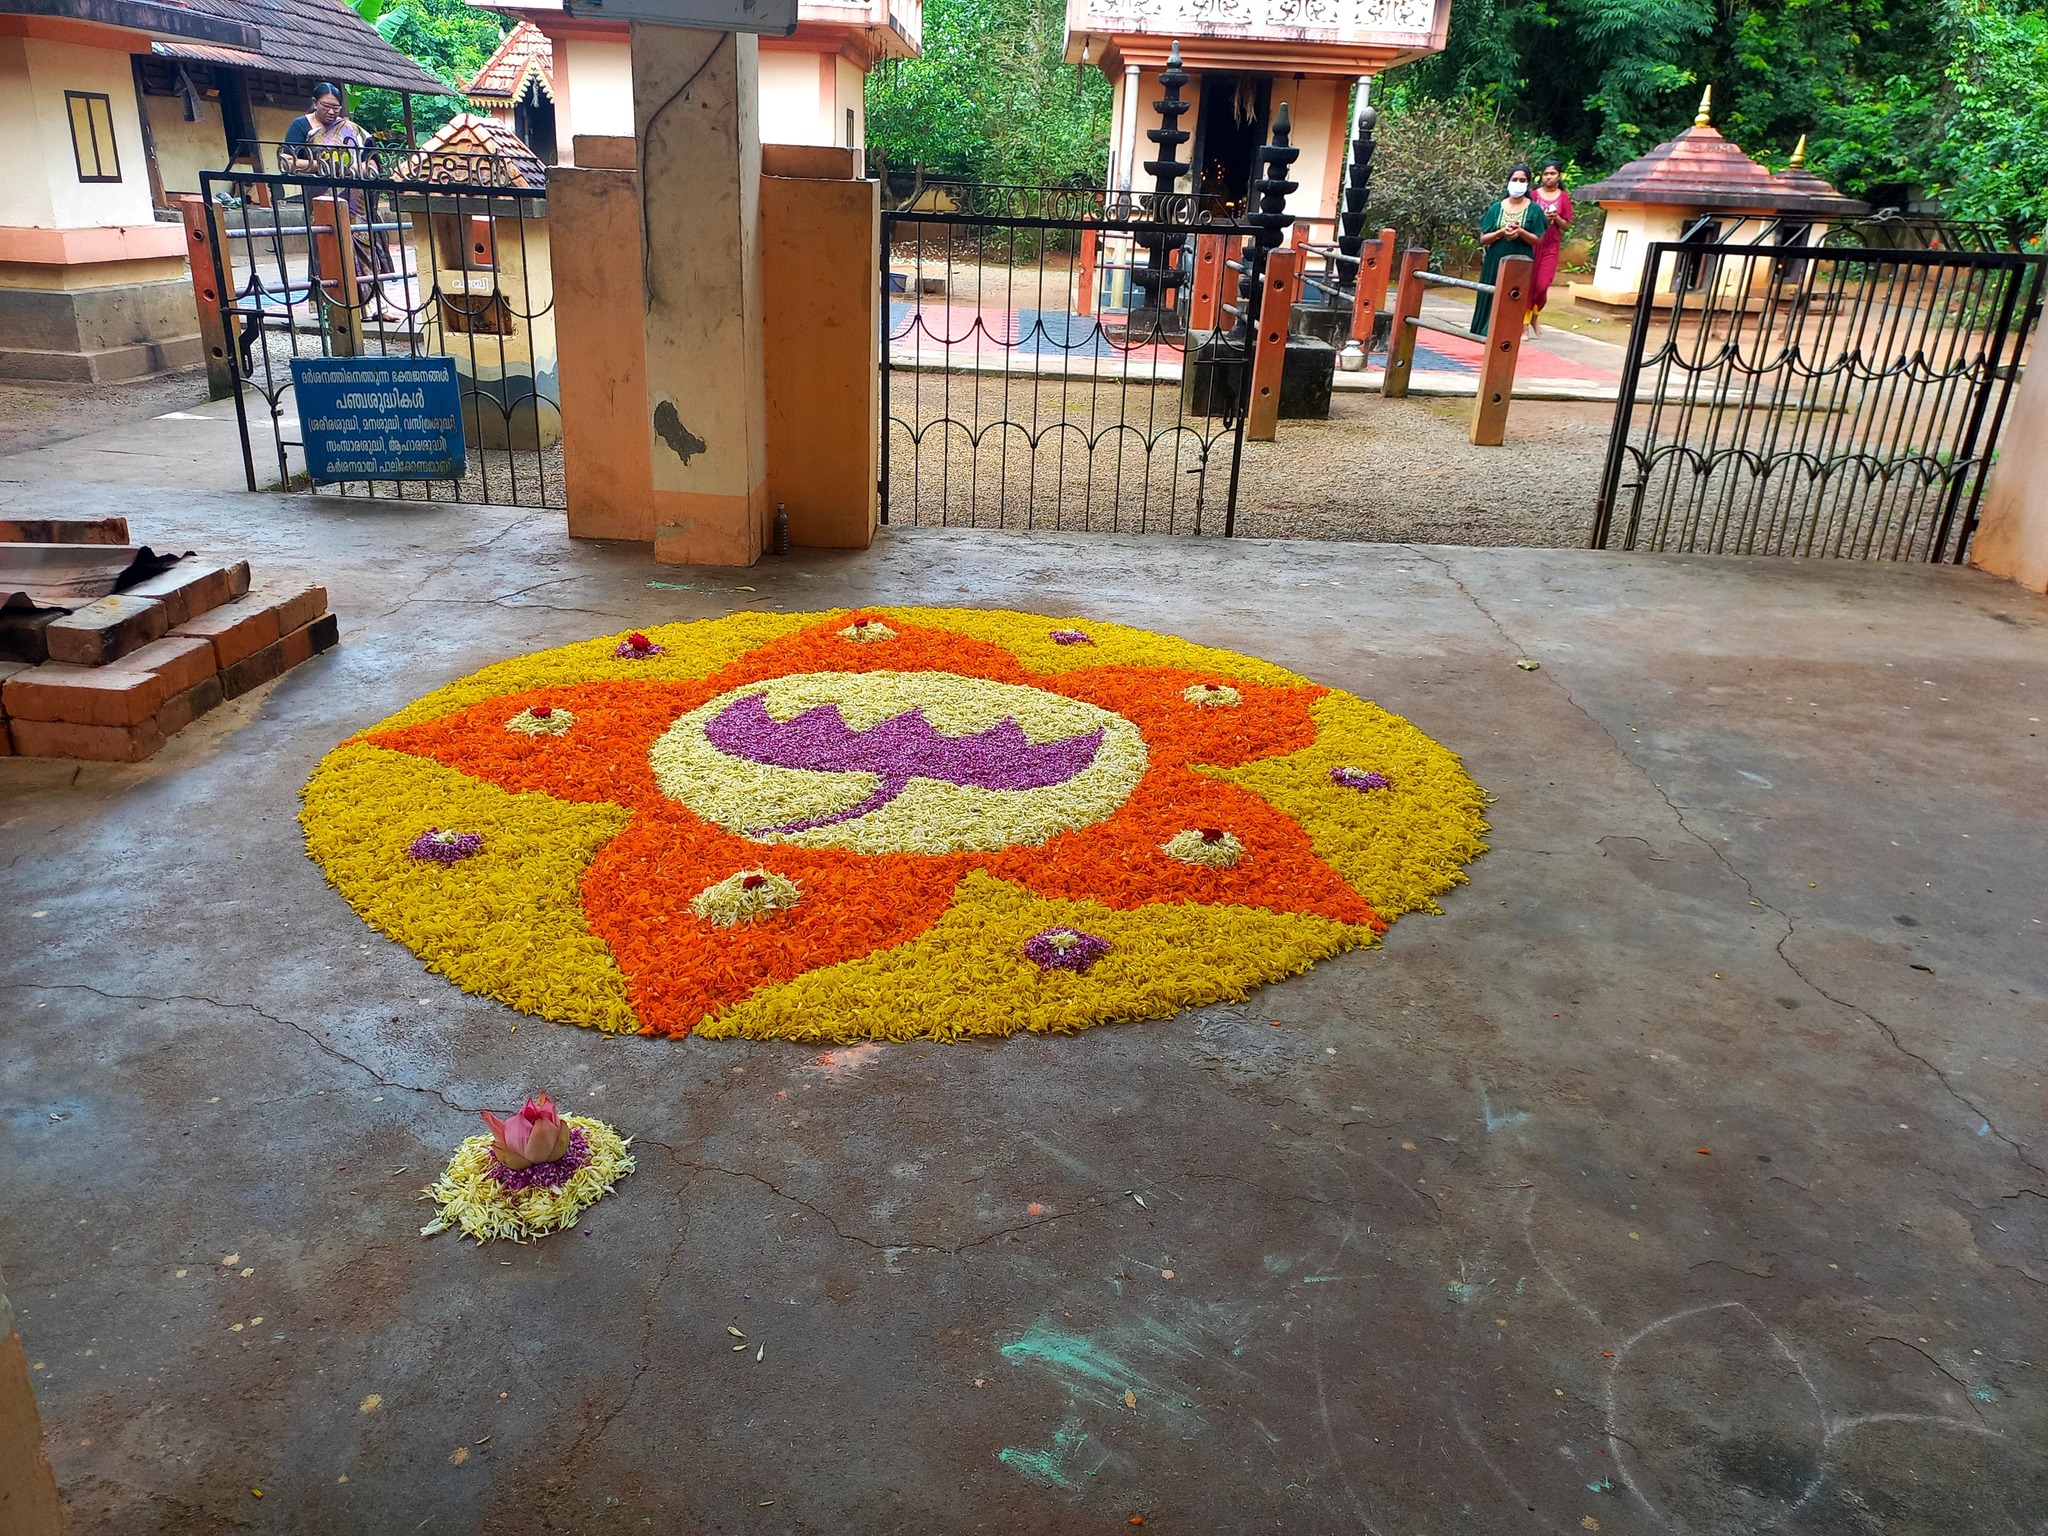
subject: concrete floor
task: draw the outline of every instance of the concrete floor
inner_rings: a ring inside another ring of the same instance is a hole
[[[203,489],[218,455],[130,438],[127,452],[76,442],[0,462],[0,507],[127,511],[150,542],[251,556],[260,572],[324,578],[343,621],[343,646],[193,728],[136,768],[0,761],[0,1248],[76,1530],[871,1532],[1247,1531],[2036,1533],[2048,1522],[2048,1351],[2042,838],[2048,601],[1965,571],[1510,550],[908,533],[864,555],[801,555],[740,574],[653,569],[632,549],[568,544],[552,515],[260,497]],[[1055,1039],[818,1052],[771,1044],[614,1040],[525,1020],[455,991],[356,919],[301,852],[294,795],[330,745],[434,685],[495,658],[633,624],[767,606],[951,601],[1100,615],[1258,654],[1381,701],[1455,748],[1495,796],[1493,845],[1445,910],[1237,1007]],[[540,1085],[637,1136],[642,1168],[575,1233],[513,1251],[418,1238],[420,1186],[477,1119]]]

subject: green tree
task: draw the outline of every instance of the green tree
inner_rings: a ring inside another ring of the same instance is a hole
[[[414,97],[414,127],[422,139],[466,108],[459,91],[498,47],[508,29],[502,19],[460,0],[353,0],[354,7],[385,39],[451,88],[449,94]],[[365,89],[351,93],[351,114],[363,127],[387,139],[402,137],[404,120],[400,93],[382,89]]]
[[[1111,86],[1096,68],[1063,63],[1065,8],[1055,0],[929,0],[924,9],[924,57],[888,63],[870,75],[867,87],[867,142],[897,167],[921,164],[930,170],[992,182],[1042,184],[1100,180],[1107,170]]]
[[[1375,133],[1376,144],[1367,227],[1395,227],[1402,245],[1426,245],[1440,260],[1469,255],[1476,245],[1477,221],[1488,206],[1505,194],[1505,171],[1525,156],[1513,133],[1472,96],[1447,104],[1411,93],[1395,93],[1383,101]]]
[[[1799,136],[1810,136],[1809,163],[1848,193],[1894,203],[1918,192],[1937,196],[1952,216],[1998,219],[2017,232],[2037,230],[2048,216],[2048,15],[2042,0],[1935,0],[1911,6],[1884,0],[1457,0],[1445,52],[1392,73],[1388,102],[1429,98],[1506,124],[1517,135],[1599,174],[1684,130],[1705,84],[1715,86],[1715,125],[1766,164],[1782,165]]]

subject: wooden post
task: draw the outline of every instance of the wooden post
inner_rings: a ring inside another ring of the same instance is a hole
[[[229,399],[235,390],[228,350],[230,341],[222,296],[219,292],[213,258],[217,236],[207,201],[199,195],[181,195],[177,201],[186,235],[186,248],[209,384],[209,399]],[[231,274],[231,263],[224,258],[220,266]]]
[[[1382,308],[1387,287],[1391,254],[1386,239],[1393,232],[1384,230],[1380,239],[1362,246],[1354,289],[1354,304],[1349,336],[1363,348],[1369,349],[1377,313]]]
[[[1303,302],[1305,290],[1305,279],[1309,258],[1308,246],[1310,235],[1310,226],[1304,221],[1296,221],[1290,232],[1290,246],[1296,257],[1290,303],[1298,305]]]
[[[1469,439],[1475,445],[1496,446],[1502,444],[1531,290],[1533,262],[1528,256],[1511,256],[1502,260],[1497,269],[1492,307]]]
[[[331,355],[358,356],[362,353],[362,308],[357,288],[349,201],[345,197],[330,196],[308,199],[318,295],[328,329]]]
[[[1273,441],[1276,433],[1294,286],[1298,276],[1299,253],[1290,247],[1271,251],[1266,258],[1263,295],[1254,351],[1246,433],[1248,440]]]
[[[1082,230],[1080,244],[1078,290],[1075,301],[1075,313],[1084,316],[1095,315],[1096,293],[1096,271],[1098,255],[1098,231],[1090,226]]]
[[[1220,329],[1220,309],[1226,250],[1224,237],[1217,235],[1197,235],[1195,244],[1194,271],[1188,323],[1189,331],[1214,331]]]
[[[1392,312],[1387,361],[1383,376],[1382,395],[1388,398],[1402,398],[1408,395],[1415,342],[1415,327],[1408,322],[1420,314],[1424,287],[1419,274],[1427,268],[1430,252],[1425,248],[1411,248],[1403,254],[1398,289]]]
[[[1386,308],[1386,296],[1396,270],[1397,254],[1397,234],[1393,228],[1382,228],[1377,243],[1379,259],[1373,299],[1373,309],[1377,311]]]

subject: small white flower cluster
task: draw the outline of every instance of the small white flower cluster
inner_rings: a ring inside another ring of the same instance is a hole
[[[1199,707],[1218,708],[1236,707],[1242,703],[1242,696],[1238,689],[1221,685],[1195,684],[1184,690],[1182,696],[1184,700]]]
[[[896,632],[884,623],[875,619],[858,618],[837,632],[840,638],[857,643],[870,643],[897,639]]]
[[[1244,845],[1234,833],[1216,829],[1185,829],[1160,846],[1162,852],[1181,862],[1219,869],[1234,867],[1244,857]]]
[[[506,729],[519,734],[558,737],[567,734],[575,722],[575,716],[568,710],[542,705],[523,710],[506,721]]]
[[[794,881],[768,870],[758,868],[738,872],[704,889],[689,903],[695,916],[721,928],[732,927],[743,921],[752,921],[793,907],[800,898],[800,888]]]

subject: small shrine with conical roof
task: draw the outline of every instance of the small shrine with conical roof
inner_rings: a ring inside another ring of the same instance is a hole
[[[1869,215],[1869,206],[1842,194],[1804,166],[1805,142],[1803,136],[1787,170],[1773,174],[1711,126],[1711,87],[1706,88],[1693,126],[1599,181],[1574,191],[1575,201],[1599,203],[1607,216],[1591,281],[1570,284],[1574,303],[1586,309],[1633,309],[1637,304],[1647,248],[1656,241],[1678,241],[1706,221],[1700,233],[1710,238],[1746,219],[1753,227],[1736,235],[1744,243],[1767,240],[1790,246],[1815,242],[1826,225]],[[1671,303],[1670,286],[1676,262],[1661,272],[1658,305]]]

